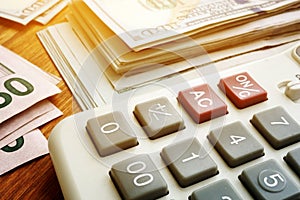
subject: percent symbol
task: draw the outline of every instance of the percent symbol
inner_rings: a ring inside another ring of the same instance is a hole
[[[239,96],[243,98],[247,97],[251,95],[251,92],[254,92],[259,93],[260,91],[260,90],[248,88],[242,87],[232,86],[233,89],[242,90],[239,92]]]
[[[249,88],[252,87],[254,84],[250,81],[252,80],[249,80],[248,76],[243,74],[239,74],[241,75],[238,75],[235,79],[242,87],[233,86],[233,90],[234,89],[240,90],[239,95],[241,98],[245,98],[251,95],[251,92],[255,92],[259,93],[260,91],[260,90]]]

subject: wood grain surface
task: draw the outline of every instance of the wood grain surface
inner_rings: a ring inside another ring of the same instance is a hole
[[[0,177],[0,199],[6,200],[21,199],[27,199],[36,200],[34,199],[48,200],[63,199],[63,197],[51,160],[49,153],[48,155],[38,158],[23,165],[1,176]],[[66,8],[49,23],[45,26],[35,22],[31,22],[25,26],[19,24],[5,19],[0,18],[0,44],[5,47],[18,54],[32,63],[38,66],[44,70],[57,76],[61,77],[58,71],[40,42],[36,34],[40,30],[44,29],[49,26],[65,21],[65,14],[70,11]],[[58,86],[62,91],[61,93],[50,98],[50,101],[56,105],[63,113],[63,116],[52,121],[41,127],[40,128],[44,135],[48,138],[54,126],[61,120],[66,117],[79,111],[78,105],[73,98],[71,93],[64,81],[61,81]]]

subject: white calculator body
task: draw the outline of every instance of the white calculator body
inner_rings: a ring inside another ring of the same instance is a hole
[[[61,121],[53,130],[49,140],[50,153],[64,197],[68,199],[103,199],[107,200],[124,199],[192,199],[273,199],[300,199],[300,174],[299,170],[300,144],[300,45],[268,58],[222,71],[218,71],[212,66],[197,69],[198,77],[190,80],[182,76],[175,77],[148,85],[126,92],[114,94],[111,104],[94,109],[75,114]]]

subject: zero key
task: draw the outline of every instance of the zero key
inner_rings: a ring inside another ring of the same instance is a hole
[[[95,117],[88,120],[87,123],[86,128],[90,137],[98,152],[101,157],[108,156],[112,154],[132,147],[138,145],[137,137],[136,137],[129,124],[121,112],[112,112],[107,114]]]
[[[267,100],[267,92],[250,76],[247,72],[243,72],[238,74],[221,79],[218,85],[218,86],[229,99],[234,103],[237,108],[244,108],[258,103]]]

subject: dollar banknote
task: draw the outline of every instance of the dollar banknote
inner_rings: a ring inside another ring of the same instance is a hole
[[[33,4],[36,0],[21,0],[23,1],[15,0],[1,0],[1,4],[0,9],[1,12],[7,12],[12,13],[16,15],[20,15],[22,10],[26,9],[28,7]]]
[[[0,148],[10,143],[18,138],[22,136],[26,133],[37,128],[46,123],[62,115],[62,112],[53,104],[47,99],[37,103],[28,109],[15,116],[8,120],[0,124]]]
[[[300,18],[296,18],[300,13],[300,9],[293,9],[274,15],[268,16],[224,29],[204,32],[178,40],[136,52],[131,49],[117,36],[82,2],[76,1],[69,5],[72,13],[68,14],[67,18],[72,27],[80,39],[91,52],[97,48],[116,72],[121,74],[129,71],[134,72],[151,68],[159,67],[163,64],[171,64],[181,60],[193,58],[199,55],[209,53],[239,45],[245,42],[256,40],[263,38],[268,38],[285,33],[299,32],[300,26]]]
[[[48,153],[47,140],[41,132],[37,128],[46,123],[62,115],[62,112],[53,104],[47,98],[60,92],[60,90],[56,85],[61,79],[47,73],[38,67],[11,51],[0,45],[0,164],[0,175],[5,173],[26,162]]]
[[[45,25],[55,16],[63,9],[67,6],[68,2],[68,0],[62,0],[60,1],[43,13],[34,19],[36,21],[44,25]]]
[[[187,35],[191,35],[205,30],[210,29],[241,20],[245,20],[256,16],[288,9],[299,4],[299,0],[212,0],[208,1],[196,0],[138,0],[134,1],[130,0],[83,0],[97,16],[132,49],[137,51],[180,38]]]
[[[5,146],[0,149],[0,175],[1,175],[31,160],[46,154],[49,153],[47,140],[41,132],[40,130],[36,129],[34,130],[29,132],[23,136],[20,137],[11,143]]]
[[[18,58],[18,56],[12,52],[1,46],[0,47],[0,111],[0,123],[2,123],[10,118],[32,106],[38,102],[60,92],[60,90],[57,86],[50,82],[44,79],[45,75],[38,70],[33,68],[25,62]]]
[[[23,1],[15,0],[1,0],[0,5],[0,17],[8,19],[22,24],[25,25],[27,24],[35,18],[43,13],[50,8],[56,4],[59,0],[21,0]]]

